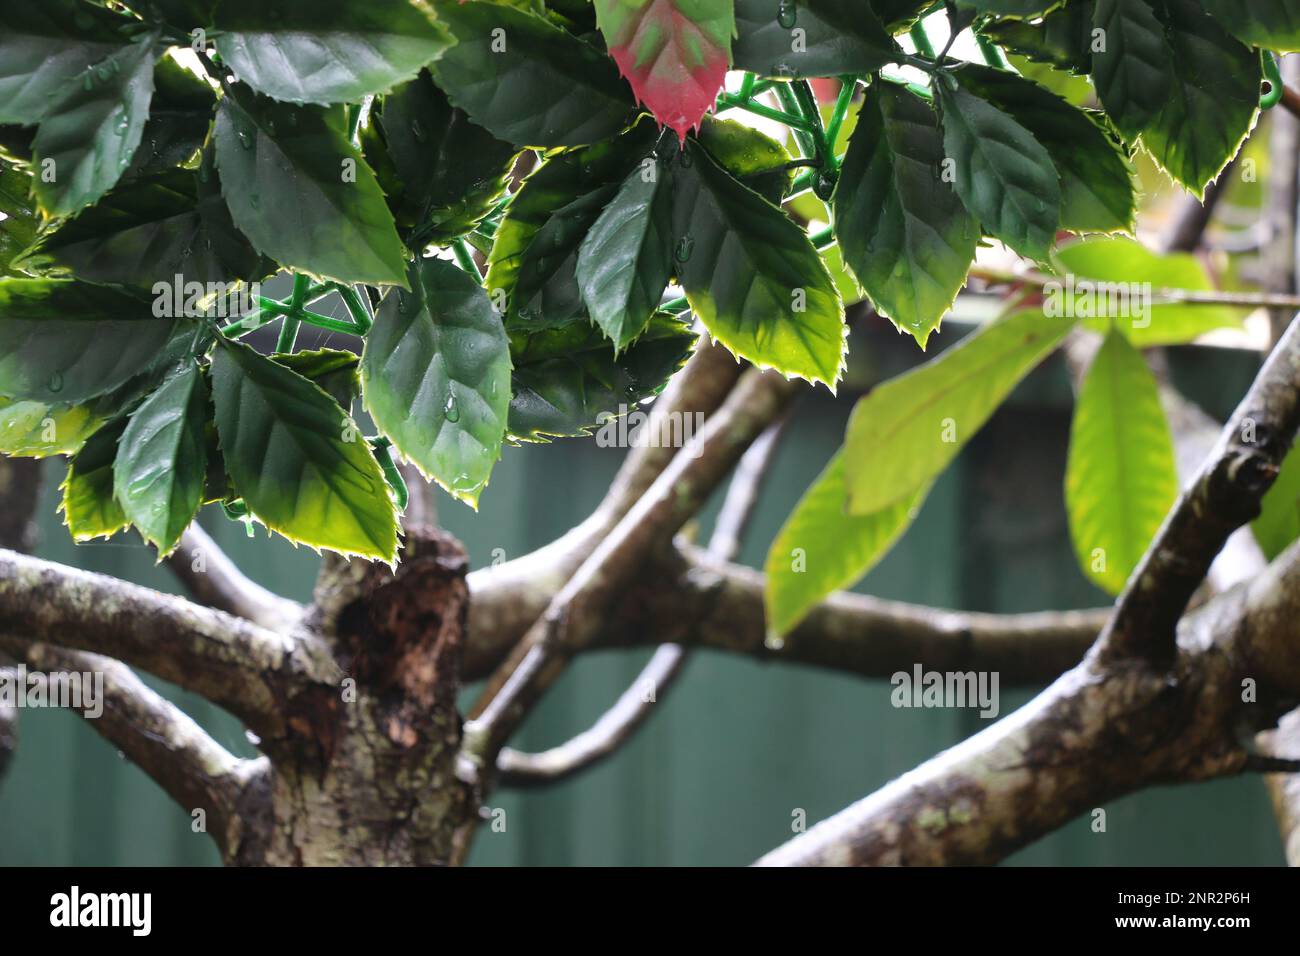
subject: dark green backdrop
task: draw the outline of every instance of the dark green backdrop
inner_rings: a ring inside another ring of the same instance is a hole
[[[581,778],[543,792],[496,794],[491,805],[505,809],[505,833],[482,830],[472,860],[480,864],[745,864],[791,835],[792,813],[802,808],[811,824],[983,725],[972,713],[891,709],[888,685],[797,667],[767,666],[714,653],[699,653],[646,728],[613,760]],[[1070,399],[1062,370],[1051,362],[1032,377],[937,485],[914,528],[862,587],[881,596],[977,610],[1018,611],[1091,605],[1105,600],[1077,572],[1070,553],[1061,493]],[[207,837],[190,833],[189,816],[72,714],[30,710],[22,715],[20,750],[0,788],[0,864],[212,864],[217,857]],[[1015,856],[1023,864],[1281,864],[1282,856],[1262,784],[1254,778],[1137,794],[1108,806],[1108,832],[1094,834],[1084,817]],[[598,499],[622,453],[587,441],[507,450],[477,515],[444,497],[439,500],[443,523],[465,542],[477,567],[498,547],[512,557],[546,542],[580,519]],[[822,391],[800,404],[757,515],[743,560],[757,565],[780,522],[839,441],[849,401],[833,402]],[[517,742],[528,749],[549,746],[587,725],[635,676],[649,652],[605,652],[584,657],[552,692]],[[173,591],[173,582],[141,545],[125,538],[74,548],[54,515],[53,487],[63,468],[54,463],[43,508],[41,556]],[[316,562],[312,553],[260,535],[255,541],[210,509],[203,522],[254,578],[295,599],[308,596]],[[1234,354],[1184,348],[1173,356],[1176,376],[1214,412],[1224,416],[1249,379],[1250,359]],[[854,347],[873,367],[854,367],[859,382],[915,359],[911,342],[879,329]],[[229,748],[253,753],[236,722],[188,694],[176,697]],[[1003,692],[1003,716],[1029,696]]]

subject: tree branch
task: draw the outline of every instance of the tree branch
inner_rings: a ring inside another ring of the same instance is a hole
[[[562,671],[568,658],[588,642],[617,593],[628,585],[639,568],[702,506],[711,492],[760,433],[779,416],[802,384],[751,368],[719,410],[676,456],[560,591],[491,679],[481,702],[466,723],[464,752],[471,764],[492,766],[502,745],[538,699]]]
[[[238,716],[265,737],[278,735],[290,713],[285,703],[305,684],[337,684],[337,667],[324,648],[301,633],[297,636],[281,635],[239,618],[112,578],[0,550],[0,631],[28,643],[45,643],[112,656],[200,694]]]
[[[145,685],[128,667],[107,657],[40,643],[24,645],[26,662],[32,668],[47,674],[64,673],[103,675],[102,714],[92,715],[80,710],[90,726],[149,775],[187,812],[204,811],[206,827],[222,852],[238,844],[242,828],[241,816],[251,800],[263,799],[268,769],[266,758],[243,760],[233,756],[218,744],[186,714]],[[4,643],[15,651],[23,649],[22,643],[9,639]]]
[[[536,754],[503,748],[497,759],[498,780],[504,786],[523,787],[558,782],[590,768],[617,751],[651,715],[660,695],[668,692],[682,672],[687,656],[686,648],[678,644],[662,644],[624,694],[589,729],[558,746]],[[769,427],[741,458],[710,537],[709,554],[724,560],[732,558],[738,551],[776,450],[786,417]]]
[[[271,630],[284,631],[295,626],[304,612],[301,605],[275,594],[245,576],[242,572],[195,520],[183,534],[178,548],[165,559],[169,567],[196,600],[203,604],[243,618]]]
[[[1143,786],[1208,779],[1243,772],[1251,758],[1239,734],[1241,727],[1264,727],[1275,721],[1283,703],[1300,693],[1300,661],[1286,647],[1289,631],[1277,625],[1300,614],[1300,548],[1297,544],[1258,580],[1221,595],[1182,621],[1177,657],[1168,671],[1130,660],[1109,663],[1096,650],[1022,709],[927,762],[763,857],[759,865],[989,864],[1091,809]],[[1258,680],[1258,703],[1242,702],[1242,680]]]

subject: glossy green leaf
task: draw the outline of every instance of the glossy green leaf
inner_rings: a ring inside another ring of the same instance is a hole
[[[737,27],[733,0],[593,0],[599,29],[605,39],[608,52],[630,84],[635,97],[647,107],[659,123],[674,130],[680,138],[696,128],[722,88],[731,59],[732,37]]]
[[[500,454],[510,398],[510,351],[501,318],[476,280],[447,260],[427,257],[414,263],[409,274],[411,293],[393,292],[381,302],[361,360],[364,405],[383,435],[426,476],[474,507]]]
[[[272,355],[273,360],[316,384],[340,405],[342,409],[350,414],[353,401],[360,393],[359,356],[352,352],[327,348]]]
[[[737,38],[733,46],[735,67],[768,76],[785,77],[805,76],[810,77],[870,73],[901,58],[901,50],[869,6],[848,0],[737,0],[735,10]]]
[[[1296,446],[1285,458],[1276,480],[1263,499],[1261,513],[1251,526],[1255,539],[1270,562],[1300,537],[1300,446]]]
[[[953,174],[956,190],[969,211],[982,222],[984,229],[1020,254],[1038,261],[1046,261],[1060,221],[1061,201],[1060,179],[1049,153],[1025,127],[1006,112],[960,86],[940,81],[937,85],[942,111],[945,152],[954,165]]]
[[[215,17],[217,51],[240,79],[258,92],[285,102],[324,104],[358,101],[368,95],[384,92],[412,77],[447,45],[446,33],[435,24],[430,8],[424,3],[401,0],[360,3],[350,0],[276,0],[271,8],[262,0],[220,0]]]
[[[721,168],[775,205],[780,205],[791,188],[795,171],[790,165],[794,157],[781,143],[753,127],[739,121],[718,119],[707,115],[695,136],[695,140],[702,146]]]
[[[274,260],[259,253],[246,236],[236,227],[222,192],[221,180],[216,168],[215,149],[210,141],[203,151],[198,169],[197,192],[198,201],[197,210],[202,223],[205,244],[210,242],[214,252],[224,266],[230,278],[245,280],[259,280],[278,270]]]
[[[915,337],[923,349],[964,284],[980,238],[980,228],[941,173],[944,157],[943,139],[934,110],[923,99],[900,85],[877,80],[868,90],[843,162],[832,203],[836,236],[847,263],[876,309]]]
[[[113,289],[65,281],[37,279],[0,279],[0,395],[46,402],[78,403],[118,387],[148,367],[171,335],[178,321],[174,318],[154,318],[149,301]]]
[[[61,88],[61,92],[55,96],[33,142],[34,163],[43,173],[35,178],[35,190],[39,203],[51,215],[70,215],[95,202],[118,182],[140,143],[154,88],[154,66],[158,51],[158,34],[150,33],[84,69]]]
[[[823,598],[862,579],[888,552],[914,520],[929,490],[928,484],[886,508],[863,517],[846,514],[845,454],[840,450],[804,494],[775,537],[765,563],[766,583],[765,602],[768,633],[780,636],[788,634]]]
[[[626,133],[611,140],[558,153],[535,170],[516,192],[497,230],[489,256],[485,285],[495,303],[506,303],[507,328],[535,329],[560,327],[580,318],[584,309],[575,271],[581,242],[627,175],[651,157],[657,133],[653,124],[644,121]]]
[[[759,365],[835,388],[843,372],[846,346],[842,301],[824,264],[804,231],[776,207],[721,168],[697,142],[688,140],[675,170],[674,255],[678,277],[691,306],[713,337],[735,354]]]
[[[497,137],[519,146],[555,147],[591,144],[620,132],[635,116],[635,103],[613,60],[598,48],[570,34],[542,17],[486,0],[440,4],[436,14],[457,42],[431,65],[435,80],[454,104]]]
[[[661,300],[673,270],[672,191],[670,171],[651,159],[647,164],[633,171],[598,217],[582,243],[576,265],[576,278],[591,318],[621,351],[643,331]]]
[[[118,453],[113,466],[113,495],[129,520],[158,551],[160,558],[173,551],[201,505],[208,464],[204,430],[208,417],[208,395],[203,373],[193,361],[164,383],[132,413],[118,444]]]
[[[849,512],[854,515],[870,515],[904,499],[938,475],[1001,405],[1017,384],[1058,345],[1074,324],[1070,320],[1046,318],[1037,311],[1020,311],[988,323],[926,364],[879,385],[857,403],[847,426],[845,452]]]
[[[492,210],[507,186],[517,150],[471,121],[463,110],[453,107],[426,71],[387,95],[362,139],[366,158],[380,172],[380,155],[391,166],[393,182],[390,186],[379,173],[400,230],[413,233],[420,243],[442,243],[471,231]]]
[[[1081,319],[1091,328],[1104,333],[1114,324],[1138,348],[1187,343],[1214,329],[1241,326],[1242,310],[1225,306],[1157,303],[1156,294],[1159,290],[1209,291],[1216,288],[1204,264],[1192,254],[1158,254],[1129,238],[1093,238],[1061,246],[1053,255],[1060,279],[1045,290],[1045,308],[1055,313]]]
[[[158,281],[171,283],[178,274],[187,282],[219,282],[231,277],[216,251],[199,212],[195,173],[184,169],[174,169],[113,190],[99,202],[53,232],[48,233],[15,265],[38,271],[62,270],[89,281],[151,287]]]
[[[1118,332],[1109,333],[1086,375],[1080,389],[1072,425],[1066,481],[1066,500],[1072,538],[1080,565],[1090,579],[1111,594],[1118,594],[1142,557],[1178,493],[1172,441],[1154,378],[1139,352]]]
[[[1202,7],[1229,33],[1246,43],[1278,52],[1300,52],[1300,0],[1201,0]]]
[[[958,77],[965,88],[995,104],[1024,126],[1049,153],[1060,175],[1061,197],[1060,227],[1075,232],[1115,233],[1133,231],[1137,200],[1132,168],[1123,150],[1090,115],[1032,81],[1003,70],[971,64],[961,70]]]
[[[1063,6],[1034,21],[1012,18],[987,21],[978,27],[980,32],[1008,52],[1021,55],[1036,63],[1048,64],[1059,69],[1082,73],[1089,72],[1092,66],[1092,15],[1094,7],[1092,0],[1069,0]]]
[[[1142,131],[1162,109],[1175,83],[1173,53],[1165,37],[1163,28],[1148,0],[1096,0],[1092,23],[1104,42],[1104,48],[1092,53],[1092,76],[1100,100],[1112,122],[1130,143],[1136,142]]]
[[[168,171],[179,165],[192,165],[207,135],[216,103],[215,94],[207,82],[165,55],[157,61],[154,70],[154,93],[151,101],[148,119],[142,131],[140,143],[119,184]]]
[[[13,265],[13,260],[33,242],[39,225],[39,215],[30,196],[32,178],[27,172],[14,165],[0,163],[0,217],[0,266],[0,277],[21,275],[20,270]]]
[[[697,339],[689,326],[673,315],[658,312],[641,336],[618,356],[599,328],[580,322],[562,329],[511,333],[511,354],[514,367],[508,425],[510,438],[520,441],[545,441],[552,437],[577,437],[604,426],[616,431],[622,418],[638,414],[637,405],[657,393],[686,360]],[[629,422],[622,422],[626,433]]]
[[[64,516],[64,522],[74,540],[81,541],[110,536],[128,526],[128,518],[114,495],[114,465],[121,437],[127,425],[127,418],[122,416],[104,426],[90,436],[80,451],[69,463],[66,475],[60,486],[62,497],[60,508]]]
[[[393,562],[397,556],[397,514],[381,470],[355,423],[333,399],[312,382],[234,340],[222,339],[212,361],[212,396],[220,445],[234,489],[260,523],[294,541],[346,554]]]
[[[32,125],[43,119],[66,86],[80,82],[88,64],[98,63],[124,47],[128,41],[121,29],[136,22],[78,0],[7,0],[3,12],[4,23],[0,35],[0,124]]]
[[[1192,0],[1165,0],[1166,33],[1172,53],[1174,80],[1162,106],[1143,132],[1142,143],[1165,172],[1199,198],[1237,153],[1258,118],[1262,71],[1258,53],[1227,34]]]
[[[348,283],[403,284],[406,254],[373,172],[347,137],[342,110],[290,106],[259,97],[246,107],[230,95],[221,100],[214,131],[216,156],[222,191],[234,223],[259,251],[294,271]]]
[[[41,458],[59,454],[74,454],[89,436],[103,424],[104,420],[88,405],[53,404],[36,401],[11,399],[0,397],[0,453],[17,457]]]

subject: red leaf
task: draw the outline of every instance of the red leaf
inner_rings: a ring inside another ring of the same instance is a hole
[[[731,57],[731,40],[734,33],[734,0],[595,0],[597,20],[611,55],[639,98],[661,124],[674,129],[683,140],[690,129],[696,128],[722,88]]]

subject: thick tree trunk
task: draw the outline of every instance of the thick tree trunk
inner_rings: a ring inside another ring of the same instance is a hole
[[[411,532],[402,561],[395,572],[385,566],[326,557],[306,625],[328,643],[338,667],[338,688],[319,688],[285,703],[290,731],[284,739],[261,741],[270,762],[266,773],[251,779],[237,805],[232,832],[224,842],[227,863],[242,865],[439,865],[457,860],[456,835],[478,812],[469,788],[456,777],[456,760],[461,738],[461,719],[456,707],[468,599],[466,554],[449,534],[425,529]]]

